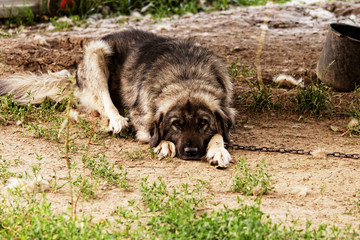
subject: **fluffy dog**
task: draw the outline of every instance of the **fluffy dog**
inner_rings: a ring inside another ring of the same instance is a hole
[[[205,158],[212,164],[224,167],[230,162],[231,158],[228,152],[224,147],[224,141],[229,141],[229,130],[234,124],[235,110],[231,107],[233,91],[233,86],[225,65],[218,57],[203,48],[188,41],[165,37],[138,30],[129,30],[108,35],[99,40],[91,42],[85,49],[84,58],[78,67],[74,93],[79,102],[79,107],[88,112],[96,110],[101,116],[109,119],[109,127],[114,133],[118,133],[128,126],[128,120],[123,113],[124,108],[128,111],[131,122],[136,132],[136,138],[142,142],[148,142],[161,159],[166,156],[177,156],[185,160]],[[21,104],[29,101],[28,94],[30,90],[32,103],[41,103],[46,96],[56,101],[61,101],[66,93],[59,94],[58,88],[66,86],[70,73],[65,70],[60,72],[38,75],[26,73],[10,76],[0,79],[0,95],[13,94],[14,98]]]

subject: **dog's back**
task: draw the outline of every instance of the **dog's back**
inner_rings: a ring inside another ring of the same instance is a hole
[[[213,54],[201,47],[189,41],[160,36],[139,30],[130,30],[105,36],[102,40],[106,41],[114,51],[109,61],[109,87],[112,99],[117,107],[136,108],[140,103],[152,101],[156,101],[159,94],[171,85],[176,83],[185,85],[197,83],[204,86],[210,85],[218,89],[225,98],[224,100],[228,105],[231,101],[232,89],[232,84],[225,67],[221,60]],[[149,92],[151,96],[142,96],[148,98],[145,100],[141,100],[141,95],[147,95]],[[143,88],[152,88],[143,90]],[[122,99],[122,105],[119,99]]]

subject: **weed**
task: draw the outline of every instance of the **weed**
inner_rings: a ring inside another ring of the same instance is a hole
[[[295,111],[301,114],[309,114],[309,115],[321,117],[323,114],[332,112],[333,106],[331,99],[331,92],[325,84],[321,83],[316,85],[312,84],[304,88],[298,88],[295,96],[291,97],[290,99],[295,105]]]
[[[24,119],[29,112],[31,112],[30,105],[19,106],[14,100],[13,102],[12,96],[6,95],[4,96],[0,96],[0,124],[4,125],[8,124],[8,122],[19,120],[20,121],[24,120]]]
[[[132,161],[144,159],[146,152],[145,150],[139,149],[141,150],[137,150],[130,152],[126,152],[124,153],[127,159],[131,160]]]
[[[238,66],[239,58],[236,58],[236,61],[234,63],[233,62],[229,68],[229,75],[234,79],[236,79],[239,75],[240,77],[240,71]]]
[[[45,196],[43,198],[40,202],[36,201],[34,196],[16,194],[13,199],[12,203],[7,205],[4,201],[0,203],[0,238],[3,239],[112,239],[120,236],[120,232],[110,233],[109,229],[111,229],[110,223],[107,221],[96,223],[91,222],[91,218],[81,217],[75,219],[69,218],[68,214],[55,214],[51,209],[51,204],[46,201]]]
[[[52,178],[54,178],[50,181],[48,182],[50,182],[50,186],[53,192],[55,193],[60,189],[66,185],[68,183],[61,184],[63,185],[58,185],[58,180],[57,173],[54,169],[53,172],[54,170],[54,174]]]
[[[335,129],[332,125],[332,129],[335,130],[341,130],[343,133],[343,135],[348,134],[346,135],[353,136],[360,136],[360,123],[358,119],[354,118],[345,126],[345,127],[343,130],[342,128],[340,129],[335,127]]]
[[[356,136],[360,136],[360,100],[358,95],[358,91],[359,89],[357,86],[354,91],[355,97],[355,102],[353,101],[350,102],[350,106],[348,111],[344,113],[348,115],[351,117],[350,123],[349,121],[345,126],[341,127],[334,126],[330,126],[331,129],[336,132],[342,132],[342,135]]]
[[[11,163],[2,158],[2,155],[0,155],[0,182],[4,184],[9,178],[14,177],[19,177],[19,174],[14,173],[9,170]]]
[[[311,221],[308,221],[305,229],[297,229],[295,224],[288,227],[280,224],[276,224],[272,223],[271,218],[260,211],[260,199],[253,205],[246,205],[238,196],[238,207],[231,209],[225,206],[219,210],[210,212],[201,210],[207,202],[199,189],[191,190],[189,185],[180,185],[169,191],[164,181],[160,177],[158,183],[149,184],[146,177],[141,181],[141,192],[143,200],[146,205],[146,211],[152,214],[144,225],[131,231],[129,225],[126,237],[131,238],[141,238],[141,236],[146,236],[150,239],[309,239],[352,238],[360,236],[349,228],[343,232],[334,226],[330,228],[326,225],[320,225],[319,228],[311,230]],[[134,212],[122,211],[123,217],[130,219],[134,217]]]
[[[354,91],[355,98],[355,102],[353,101],[351,101],[350,105],[349,112],[348,114],[352,117],[356,119],[360,120],[360,104],[359,91],[360,87],[358,86],[357,86]]]
[[[120,165],[117,166],[117,170],[115,170],[115,168],[114,164],[110,164],[106,159],[104,154],[98,154],[94,157],[87,157],[83,158],[83,162],[86,168],[90,170],[90,174],[92,178],[97,179],[101,178],[107,181],[107,183],[111,185],[115,185],[123,189],[127,190],[131,187],[128,182],[126,178],[127,174],[127,171]]]
[[[36,157],[37,163],[31,166],[31,169],[33,174],[36,180],[38,178],[40,170],[41,170],[41,164],[42,164],[41,162],[43,158],[42,159],[42,155],[35,153]]]
[[[124,239],[253,239],[354,239],[360,236],[357,232],[350,227],[341,230],[334,226],[321,225],[317,228],[312,229],[310,220],[304,229],[297,229],[295,224],[289,226],[273,223],[270,217],[264,214],[260,209],[261,203],[258,199],[254,205],[246,205],[238,196],[238,206],[232,209],[225,206],[221,210],[206,211],[205,206],[207,199],[202,192],[204,188],[185,184],[177,185],[171,191],[160,177],[157,182],[149,183],[147,177],[142,180],[140,188],[143,203],[136,207],[135,201],[129,201],[127,207],[116,207],[110,215],[118,217],[114,222],[103,220],[96,223],[90,218],[83,216],[72,218],[66,213],[54,213],[50,204],[46,201],[45,194],[41,200],[33,194],[23,194],[18,191],[13,191],[10,204],[5,201],[0,201],[0,239]]]
[[[72,182],[73,185],[78,187],[78,191],[82,192],[81,193],[81,195],[84,199],[86,201],[90,199],[95,199],[96,195],[97,187],[97,181],[99,180],[95,180],[93,184],[91,180],[91,179],[84,178],[80,175],[77,175],[77,178],[73,181]]]
[[[135,211],[131,209],[117,206],[113,212],[112,213],[113,216],[117,216],[120,218],[115,221],[122,226],[123,226],[122,231],[122,235],[127,237],[133,235],[135,235],[131,232],[132,230],[132,226],[134,226],[139,221],[141,217],[141,213],[139,211]]]
[[[357,211],[360,212],[360,189],[356,189],[356,194],[354,196],[356,199],[354,201],[355,206]]]
[[[213,2],[214,6],[215,9],[218,10],[225,10],[229,8],[229,1],[227,0],[217,0]]]
[[[228,70],[230,76],[235,80],[238,78],[240,78],[240,80],[244,80],[248,81],[247,78],[251,76],[255,76],[256,72],[255,69],[251,68],[250,69],[248,68],[243,64],[242,65],[240,61],[239,63],[239,58],[236,58],[235,62],[232,63]]]
[[[72,30],[73,27],[77,27],[85,24],[86,23],[84,19],[83,19],[77,15],[72,15],[74,16],[70,16],[68,19],[64,19],[56,17],[50,18],[51,25],[52,24],[54,27],[55,28],[50,31],[65,31]]]
[[[247,166],[246,162],[246,158],[241,158],[240,156],[239,160],[239,164],[235,167],[236,171],[234,178],[233,176],[232,184],[230,190],[233,192],[237,192],[249,195],[261,196],[274,189],[270,186],[271,182],[270,181],[271,175],[270,175],[264,171],[269,166],[265,164],[265,160],[262,160],[262,162],[256,166],[257,168],[256,170],[252,170]]]
[[[26,127],[28,131],[32,132],[36,137],[41,137],[53,140],[54,141],[59,141],[59,131],[64,120],[61,114],[64,110],[64,106],[67,102],[56,103],[47,99],[42,104],[38,105],[32,105],[30,101],[24,105],[18,105],[11,95],[6,95],[0,98],[0,124],[5,125],[10,124],[8,123],[16,122],[24,127]]]
[[[249,107],[252,111],[257,112],[263,112],[266,110],[274,109],[275,107],[279,106],[279,98],[276,103],[272,98],[271,87],[272,86],[266,85],[261,86],[258,82],[250,82],[253,86],[253,88],[250,92],[250,100]]]
[[[52,31],[62,31],[71,30],[73,27],[73,22],[65,21],[58,21],[58,18],[56,17],[50,19],[51,24],[55,27],[54,28]]]
[[[13,29],[10,31],[6,29],[0,29],[0,39],[3,38],[9,38],[19,34],[25,29],[23,28],[25,27],[21,26],[15,29]],[[5,65],[7,64],[3,61],[0,62]],[[4,66],[2,70],[3,71],[5,70],[6,66]]]

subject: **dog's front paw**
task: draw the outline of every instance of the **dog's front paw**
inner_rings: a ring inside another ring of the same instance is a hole
[[[176,151],[175,144],[169,141],[163,140],[159,143],[159,145],[154,149],[154,153],[158,154],[158,157],[160,160],[168,156],[173,157],[175,157],[176,153]]]
[[[122,130],[128,127],[128,118],[125,118],[121,116],[117,116],[119,117],[111,118],[110,117],[108,128],[108,130],[114,132],[112,133],[117,134],[121,132],[121,130]]]
[[[229,153],[224,147],[224,143],[223,138],[220,134],[217,134],[213,136],[208,145],[206,156],[207,161],[212,165],[216,166],[221,169],[226,168],[227,166],[231,161],[231,157]]]

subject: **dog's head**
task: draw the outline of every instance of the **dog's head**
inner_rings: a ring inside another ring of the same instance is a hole
[[[208,143],[213,135],[217,133],[221,134],[227,143],[229,139],[229,131],[233,124],[233,113],[231,109],[227,109],[232,112],[227,112],[219,107],[213,106],[208,103],[195,99],[189,98],[178,102],[166,111],[161,111],[156,115],[150,131],[151,137],[150,142],[150,146],[153,147],[157,146],[161,140],[166,140],[175,143],[177,156],[182,159],[188,160],[193,159],[199,159],[205,155]]]

